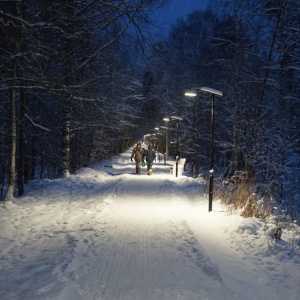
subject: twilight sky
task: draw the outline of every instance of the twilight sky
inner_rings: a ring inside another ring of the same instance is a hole
[[[210,0],[168,0],[169,3],[163,8],[156,12],[156,17],[158,21],[157,23],[159,27],[160,27],[166,28],[166,32],[167,32],[169,27],[173,23],[179,18],[183,18],[188,14],[194,10],[197,9],[202,9],[206,7],[209,1]]]

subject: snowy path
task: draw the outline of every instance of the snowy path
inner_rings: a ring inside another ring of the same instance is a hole
[[[155,164],[153,176],[134,175],[134,166],[129,160],[130,151],[115,159],[113,169],[96,166],[92,168],[84,168],[67,180],[44,181],[42,187],[35,182],[23,198],[16,199],[16,204],[8,205],[1,210],[0,263],[0,300],[67,300],[71,299],[76,300],[148,300],[179,299],[193,300],[248,299],[280,299],[288,291],[279,289],[276,283],[290,280],[297,281],[298,275],[292,278],[286,273],[277,274],[276,265],[270,257],[266,271],[262,266],[265,261],[254,253],[250,260],[246,259],[251,249],[237,244],[241,239],[233,239],[238,235],[230,229],[239,219],[223,218],[221,226],[218,220],[223,213],[221,205],[214,204],[214,213],[207,214],[207,200],[205,195],[201,201],[202,187],[191,178],[186,177],[174,178],[169,173],[169,166]],[[245,246],[249,243],[245,237]],[[289,299],[298,299],[296,295]],[[273,275],[268,279],[268,272]]]
[[[221,287],[221,279],[216,268],[210,261],[188,227],[186,221],[177,212],[178,206],[171,202],[163,192],[166,182],[158,179],[148,181],[145,185],[144,178],[134,178],[118,184],[116,197],[103,214],[99,218],[107,225],[103,227],[101,238],[96,246],[100,255],[99,260],[92,261],[88,267],[85,265],[80,273],[82,277],[81,283],[90,271],[96,276],[92,286],[89,281],[83,289],[85,294],[89,294],[92,299],[200,299],[209,299],[216,287]],[[140,190],[136,190],[136,180],[140,181]]]

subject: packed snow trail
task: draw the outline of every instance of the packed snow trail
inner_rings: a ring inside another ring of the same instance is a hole
[[[100,255],[99,260],[90,261],[88,267],[84,264],[81,271],[76,273],[83,277],[78,281],[82,283],[89,272],[96,275],[94,283],[86,282],[86,286],[81,286],[82,290],[92,299],[211,299],[215,289],[222,289],[222,280],[218,271],[205,253],[189,228],[185,220],[178,212],[178,205],[169,199],[164,192],[165,185],[169,182],[151,178],[137,177],[118,183],[116,196],[99,218],[107,225],[97,243]]]
[[[153,175],[147,176],[145,167],[141,176],[135,175],[135,166],[130,160],[130,150],[113,160],[113,168],[105,168],[102,164],[82,169],[68,179],[30,182],[30,187],[23,197],[16,199],[15,204],[8,204],[1,209],[0,258],[0,300],[148,300],[179,299],[193,300],[248,299],[280,299],[288,290],[279,287],[278,282],[291,280],[297,282],[297,276],[292,278],[282,272],[281,277],[276,275],[276,265],[271,262],[266,271],[261,268],[261,257],[257,257],[254,265],[242,251],[236,252],[232,248],[230,235],[234,236],[234,232],[230,233],[231,223],[230,218],[222,219],[222,229],[218,227],[218,213],[223,214],[221,206],[214,202],[214,213],[207,214],[207,196],[203,195],[203,187],[193,179],[185,176],[176,178],[169,174],[170,165],[154,164]],[[275,274],[271,281],[267,276],[273,269]],[[288,271],[295,266],[288,264]],[[294,296],[289,299],[297,299],[297,291]],[[244,257],[238,257],[241,252]]]

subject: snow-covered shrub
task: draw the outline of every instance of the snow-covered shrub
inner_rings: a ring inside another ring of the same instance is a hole
[[[258,208],[257,203],[255,198],[255,194],[251,194],[248,198],[241,214],[241,216],[245,217],[246,218],[252,217],[257,215],[258,211]]]

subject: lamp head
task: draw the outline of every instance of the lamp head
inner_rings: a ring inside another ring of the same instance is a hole
[[[221,97],[223,96],[223,92],[219,90],[213,88],[207,87],[202,87],[198,89],[202,92],[208,93]]]
[[[184,119],[182,117],[176,116],[171,116],[170,118],[173,120],[181,121]]]
[[[185,96],[190,97],[196,97],[197,95],[197,90],[195,89],[196,90],[192,89],[194,90],[186,90],[184,94]]]

